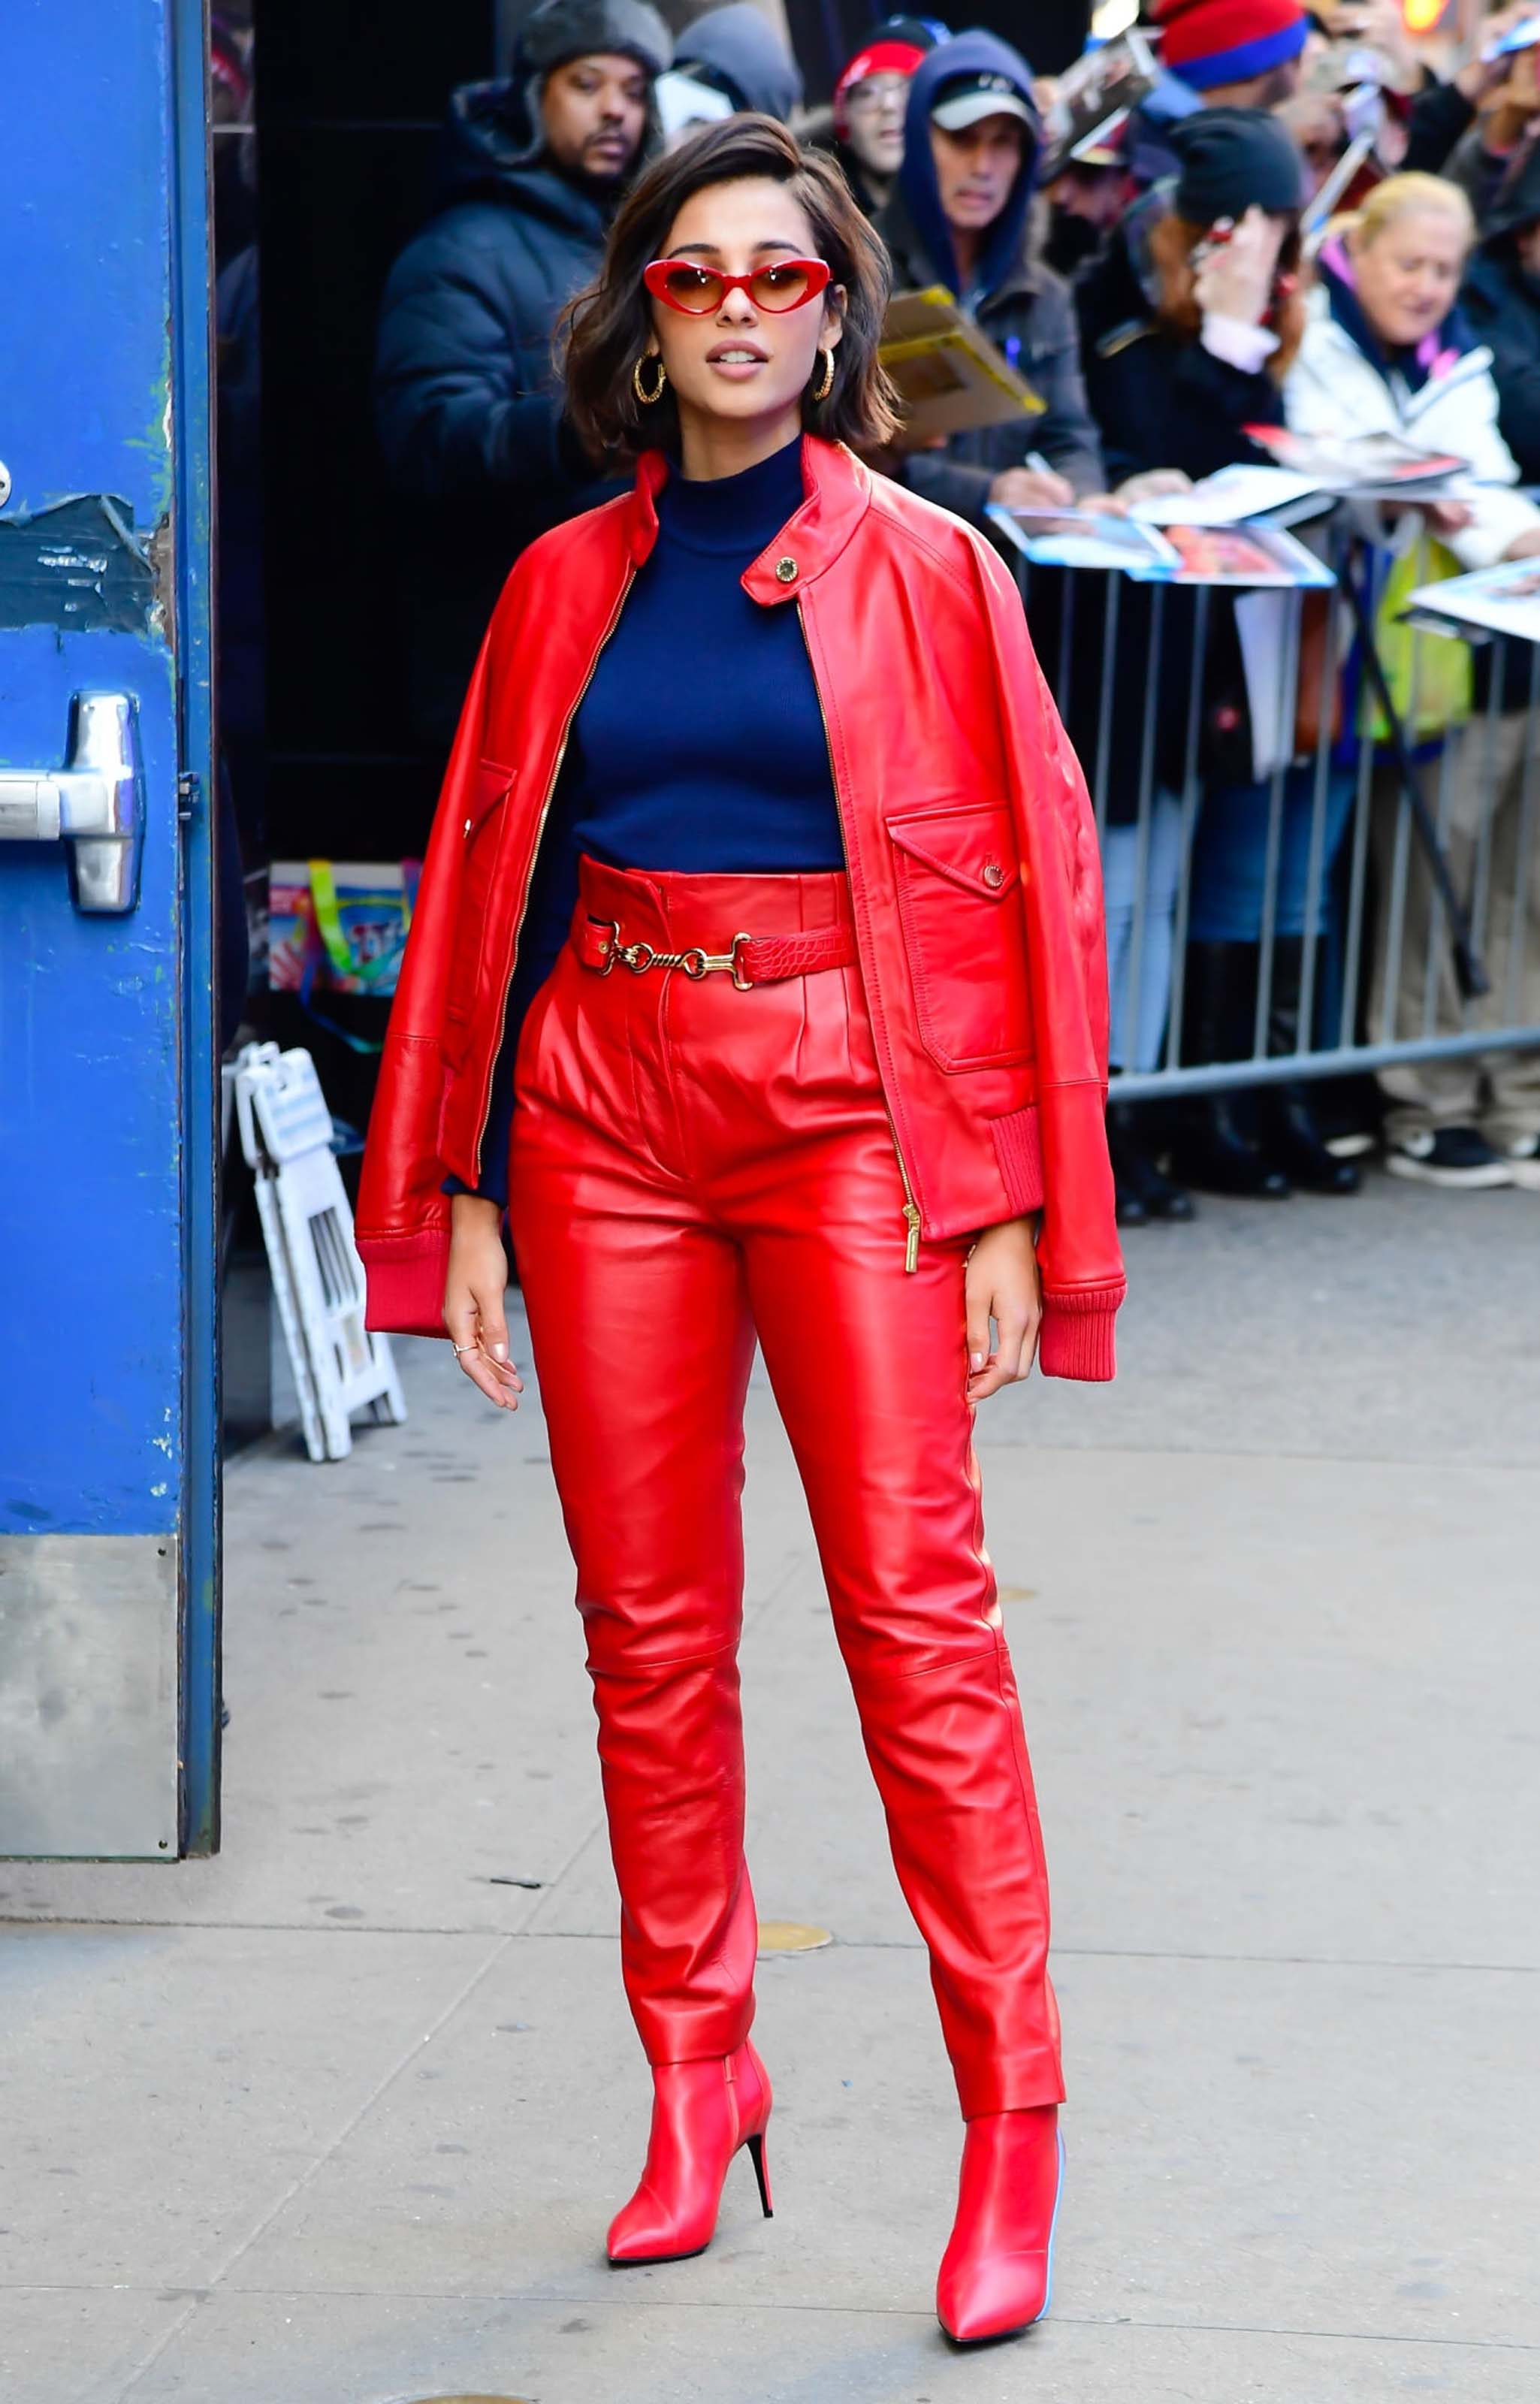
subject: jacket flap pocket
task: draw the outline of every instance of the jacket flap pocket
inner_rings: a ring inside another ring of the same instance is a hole
[[[1019,880],[1019,865],[1012,818],[1008,808],[968,804],[950,810],[887,818],[889,835],[895,846],[970,893],[993,902],[1014,888]]]
[[[463,832],[467,840],[474,834],[491,810],[508,795],[516,780],[517,771],[490,759],[480,759],[477,763],[471,781]]]

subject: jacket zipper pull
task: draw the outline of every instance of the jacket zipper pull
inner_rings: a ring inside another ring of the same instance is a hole
[[[905,1274],[917,1273],[918,1263],[918,1252],[921,1230],[921,1220],[918,1207],[911,1200],[904,1203],[903,1213],[907,1227],[904,1265]]]

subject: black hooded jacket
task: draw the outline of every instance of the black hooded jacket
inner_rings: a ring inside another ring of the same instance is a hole
[[[952,436],[943,451],[912,453],[904,464],[904,482],[916,491],[990,532],[984,511],[994,478],[1036,450],[1082,494],[1101,491],[1105,484],[1099,440],[1086,405],[1073,307],[1063,280],[1029,255],[1029,215],[1039,144],[1029,132],[1021,172],[984,245],[974,290],[962,292],[949,229],[942,208],[930,137],[930,113],[939,86],[965,73],[1001,74],[1032,105],[1029,71],[1017,52],[990,34],[971,31],[940,45],[922,61],[910,83],[904,159],[893,193],[875,221],[892,257],[896,290],[939,284],[954,294],[1047,405],[1043,414]]]
[[[1195,677],[1202,677],[1203,700],[1197,722],[1198,770],[1218,786],[1249,779],[1250,737],[1239,643],[1227,594],[1211,597],[1203,661],[1196,656],[1197,594],[1191,588],[1168,590],[1129,582],[1120,585],[1114,654],[1109,669],[1104,652],[1108,578],[1083,574],[1075,581],[1071,677],[1058,705],[1110,824],[1128,823],[1138,813],[1143,765],[1145,711],[1153,720],[1152,770],[1156,786],[1181,792],[1185,773],[1190,692]],[[1226,465],[1263,457],[1241,430],[1247,423],[1281,423],[1281,393],[1265,370],[1250,375],[1211,356],[1198,342],[1168,336],[1154,315],[1149,228],[1169,204],[1169,186],[1158,186],[1125,215],[1103,253],[1075,282],[1087,389],[1102,436],[1112,482],[1154,468],[1181,468],[1196,481]],[[1028,609],[1040,654],[1050,666],[1064,654],[1065,579],[1033,574]],[[1104,676],[1116,706],[1105,706]]]
[[[1086,381],[1114,482],[1142,469],[1181,468],[1196,481],[1226,465],[1259,461],[1264,455],[1241,430],[1248,424],[1281,424],[1284,413],[1280,387],[1265,368],[1248,373],[1211,355],[1199,341],[1173,335],[1159,324],[1153,300],[1146,243],[1151,223],[1169,206],[1169,187],[1161,186],[1143,198],[1115,230],[1103,254],[1078,278],[1075,288]]]
[[[1499,429],[1514,455],[1524,482],[1540,482],[1540,279],[1527,273],[1519,259],[1514,237],[1520,230],[1540,220],[1540,144],[1518,158],[1498,197],[1467,272],[1462,294],[1462,308],[1475,336],[1491,348],[1499,399]]]
[[[609,496],[564,426],[552,342],[561,307],[596,271],[619,188],[610,195],[554,169],[531,141],[518,83],[470,85],[454,94],[446,130],[440,211],[398,258],[385,286],[377,342],[374,385],[377,430],[393,498],[401,505],[413,728],[433,748],[448,746],[482,635],[513,560],[540,532]]]

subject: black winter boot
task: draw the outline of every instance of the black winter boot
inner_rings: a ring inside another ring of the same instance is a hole
[[[1358,1192],[1362,1180],[1356,1164],[1329,1151],[1316,1115],[1308,1080],[1295,1079],[1260,1088],[1257,1097],[1259,1145],[1264,1156],[1294,1184],[1304,1191],[1325,1195],[1346,1195]],[[1303,937],[1283,937],[1275,940],[1267,1046],[1269,1056],[1284,1056],[1298,1048],[1301,1027]]]
[[[1147,1114],[1138,1104],[1113,1101],[1108,1110],[1108,1138],[1116,1190],[1118,1224],[1141,1225],[1154,1219],[1186,1223],[1197,1217],[1196,1207],[1189,1193],[1159,1168]]]
[[[1252,1054],[1259,950],[1256,943],[1189,942],[1185,960],[1183,1064],[1193,1065],[1244,1059]],[[1185,1182],[1207,1191],[1246,1198],[1285,1199],[1291,1191],[1287,1177],[1257,1150],[1233,1092],[1222,1091],[1184,1097],[1171,1150],[1172,1172]]]

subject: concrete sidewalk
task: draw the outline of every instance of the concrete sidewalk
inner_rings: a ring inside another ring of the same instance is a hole
[[[0,2053],[4,2053],[0,2391],[7,2404],[386,2404],[451,2395],[626,2404],[1337,2403],[1437,2391],[1468,2404],[1532,2404],[1540,2388],[1536,1654],[1540,1654],[1540,1197],[1423,1195],[1377,1181],[1351,1205],[1207,1206],[1199,1227],[1136,1235],[1117,1388],[1030,1384],[980,1415],[988,1521],[1028,1719],[1056,1891],[1055,1971],[1067,2034],[1069,2170],[1052,2318],[1021,2342],[955,2355],[931,2317],[935,2265],[950,2222],[959,2131],[919,1947],[894,1880],[791,1462],[763,1387],[752,1397],[749,1501],[751,1857],[761,1914],[831,1928],[829,1950],[763,1961],[758,2036],[777,2084],[771,2222],[735,2162],[714,2247],[694,2262],[614,2274],[600,2247],[644,2147],[648,2087],[619,1986],[586,1678],[537,1405],[509,1420],[480,1409],[441,1348],[403,1345],[411,1424],[361,1431],[351,1461],[324,1470],[273,1448],[238,1464],[228,1488],[226,1852],[212,1864],[0,1867]]]

